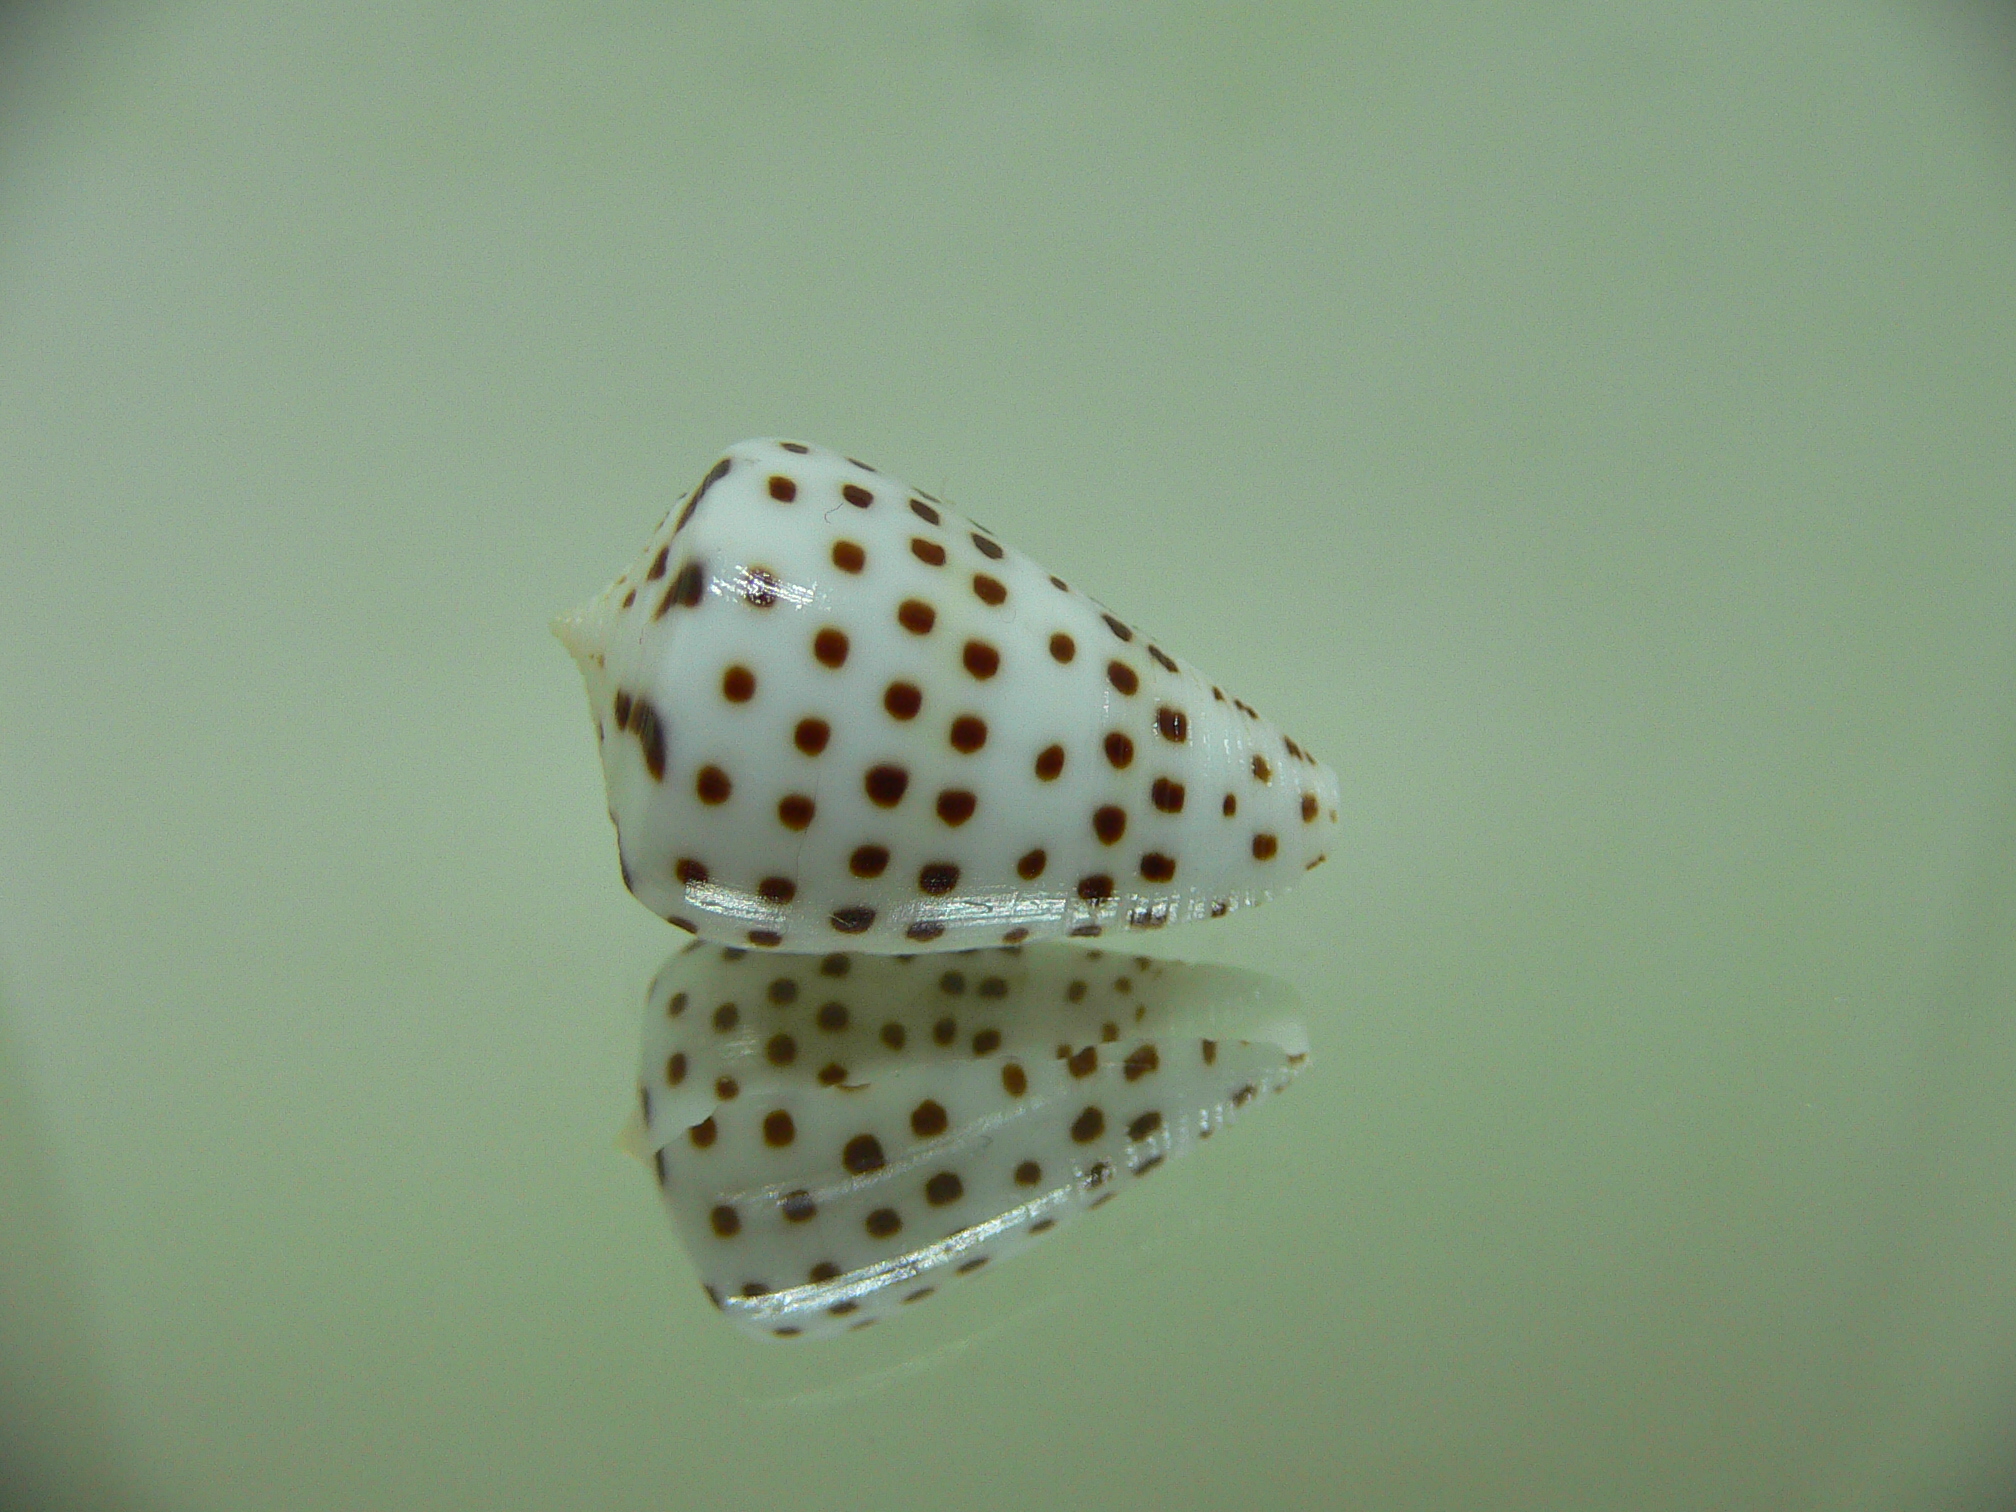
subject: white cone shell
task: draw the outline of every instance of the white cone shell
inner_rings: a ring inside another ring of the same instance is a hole
[[[949,507],[856,461],[804,444],[757,439],[733,446],[606,592],[554,626],[586,678],[626,885],[654,913],[714,941],[792,950],[911,952],[1113,933],[1222,914],[1286,886],[1325,858],[1338,818],[1336,774],[1235,697]]]

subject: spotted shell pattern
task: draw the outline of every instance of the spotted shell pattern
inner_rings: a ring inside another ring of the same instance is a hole
[[[554,625],[587,680],[625,883],[646,906],[679,927],[723,943],[801,950],[936,951],[1154,926],[1225,913],[1282,888],[1325,859],[1338,816],[1336,774],[1236,698],[940,500],[833,452],[791,441],[753,440],[731,447],[604,594]]]
[[[1284,1088],[1307,1056],[1287,985],[1255,973],[1054,945],[908,957],[771,955],[692,942],[665,964],[645,1004],[640,1081],[645,1156],[711,1301],[739,1326],[767,1338],[814,1338],[862,1328],[1012,1256],[1208,1138],[1257,1097]]]

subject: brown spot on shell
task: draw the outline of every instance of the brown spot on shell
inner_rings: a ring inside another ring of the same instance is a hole
[[[978,680],[989,680],[999,671],[1000,655],[997,649],[985,642],[976,639],[966,641],[962,653],[962,662],[968,673]]]
[[[1271,833],[1261,832],[1254,835],[1251,847],[1255,860],[1270,860],[1276,855],[1278,846],[1277,838]]]
[[[1176,873],[1177,867],[1175,860],[1164,853],[1150,851],[1141,858],[1140,873],[1145,880],[1158,883],[1166,883],[1172,881]]]
[[[829,919],[832,928],[841,933],[856,934],[866,932],[873,925],[876,915],[874,908],[864,905],[856,904],[843,906],[834,910]]]
[[[892,807],[899,803],[907,790],[909,775],[903,767],[892,765],[878,765],[865,773],[864,788],[871,801],[880,807]]]
[[[975,594],[983,602],[991,606],[998,606],[1005,602],[1008,592],[1005,586],[998,580],[986,574],[975,574],[972,579],[972,587]]]
[[[948,789],[940,792],[936,802],[936,811],[942,822],[952,827],[958,827],[970,820],[977,808],[977,796],[968,790]]]
[[[913,497],[909,501],[909,506],[913,513],[933,526],[940,524],[940,516],[938,511],[919,499]]]
[[[964,1193],[963,1182],[956,1173],[948,1171],[937,1172],[927,1180],[924,1190],[927,1202],[934,1206],[945,1206],[960,1199]]]
[[[1124,642],[1130,642],[1134,637],[1134,631],[1110,613],[1102,614],[1102,618],[1109,629],[1117,638]]]
[[[1109,682],[1118,691],[1124,695],[1131,696],[1138,690],[1138,674],[1130,666],[1116,659],[1109,662],[1107,670]]]
[[[849,639],[843,631],[830,626],[818,630],[813,641],[813,655],[825,667],[836,669],[844,665],[849,654]]]
[[[1036,848],[1026,853],[1017,861],[1017,873],[1025,880],[1033,880],[1041,876],[1047,863],[1047,854],[1042,848]]]
[[[1113,878],[1106,874],[1091,874],[1080,878],[1077,887],[1078,896],[1085,901],[1097,903],[1109,900],[1113,894]]]
[[[920,868],[918,884],[921,891],[934,896],[941,896],[954,890],[959,882],[960,868],[951,862],[931,862]]]
[[[944,547],[938,543],[919,537],[912,537],[909,543],[910,552],[918,559],[928,565],[942,566],[947,558]]]
[[[787,476],[773,475],[768,478],[767,489],[770,497],[781,502],[795,502],[798,490],[796,482]]]
[[[1183,810],[1186,792],[1184,785],[1167,777],[1158,777],[1151,787],[1151,800],[1159,811],[1167,813],[1179,813]]]
[[[737,664],[726,669],[723,675],[722,690],[724,698],[731,702],[741,703],[749,701],[754,695],[756,688],[756,680],[753,674],[747,667]]]
[[[1052,744],[1039,753],[1035,761],[1034,770],[1037,777],[1045,782],[1055,780],[1061,773],[1065,764],[1065,751],[1061,745]]]
[[[1093,830],[1102,843],[1109,846],[1116,844],[1126,834],[1127,816],[1124,810],[1116,805],[1103,805],[1094,812],[1092,823]]]
[[[823,752],[830,740],[831,730],[827,721],[813,716],[799,720],[794,732],[794,743],[800,751],[809,756],[817,756]]]
[[[647,699],[641,697],[634,699],[630,720],[631,728],[639,743],[647,770],[654,781],[662,781],[666,765],[666,746],[663,725],[654,705]]]
[[[976,549],[989,559],[1000,560],[1004,555],[1004,548],[994,541],[975,531],[970,537]]]
[[[857,484],[849,482],[843,485],[841,489],[842,498],[849,504],[859,508],[867,508],[873,503],[874,497],[871,491]]]
[[[794,831],[801,831],[807,828],[815,817],[816,805],[810,796],[802,794],[789,794],[779,801],[778,808],[779,820],[785,827]]]
[[[932,606],[921,600],[912,598],[904,600],[897,608],[897,621],[910,633],[921,636],[930,632],[935,623],[936,614]]]
[[[1123,1070],[1126,1081],[1132,1082],[1159,1069],[1159,1056],[1153,1044],[1143,1044],[1132,1051],[1123,1062]]]
[[[842,539],[835,541],[831,549],[831,559],[841,570],[854,575],[863,571],[866,561],[865,548],[850,540]]]
[[[916,1105],[910,1116],[910,1124],[914,1135],[919,1138],[931,1138],[944,1133],[949,1126],[949,1117],[941,1104],[931,1099],[925,1099]]]
[[[922,692],[916,685],[907,681],[898,680],[889,684],[885,691],[883,702],[886,710],[892,718],[904,721],[914,718],[921,709],[923,701]]]
[[[1187,740],[1187,716],[1183,711],[1167,706],[1163,706],[1157,709],[1156,726],[1159,734],[1167,741],[1180,744]]]
[[[971,754],[981,749],[986,742],[989,731],[985,721],[976,716],[964,715],[954,720],[949,732],[949,740],[953,748],[964,754]]]
[[[1074,659],[1076,651],[1075,642],[1069,634],[1062,632],[1056,632],[1049,638],[1049,652],[1057,662],[1067,664]]]
[[[866,844],[856,848],[850,857],[849,866],[854,875],[865,878],[879,877],[886,868],[890,857],[889,851],[880,845]]]
[[[1070,1133],[1074,1141],[1083,1144],[1097,1139],[1104,1132],[1105,1122],[1103,1111],[1094,1104],[1083,1109],[1071,1126]]]
[[[1131,764],[1134,754],[1134,747],[1131,738],[1121,731],[1112,731],[1105,736],[1104,749],[1109,762],[1115,769],[1124,769]]]
[[[732,793],[732,782],[726,773],[712,764],[702,767],[696,775],[696,793],[702,803],[712,806],[726,802]]]

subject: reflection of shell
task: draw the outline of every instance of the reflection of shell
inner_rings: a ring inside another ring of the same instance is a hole
[[[710,1297],[740,1325],[768,1336],[820,1336],[854,1328],[1012,1254],[1208,1137],[1255,1097],[1284,1088],[1306,1055],[1286,984],[1253,973],[1052,945],[921,957],[759,955],[694,944],[666,963],[647,1000],[640,1085],[647,1157]]]
[[[1146,928],[1221,914],[1287,886],[1324,858],[1338,818],[1336,774],[1228,692],[950,507],[839,454],[787,441],[736,444],[604,594],[554,625],[587,681],[625,881],[642,903],[675,924],[726,943],[799,950],[939,950]]]

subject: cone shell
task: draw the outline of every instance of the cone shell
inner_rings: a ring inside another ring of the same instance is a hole
[[[916,952],[1124,932],[1224,914],[1283,888],[1326,858],[1337,820],[1336,774],[1226,690],[942,501],[838,454],[797,442],[758,439],[731,447],[607,591],[554,625],[587,681],[625,884],[653,913],[713,941],[774,949]]]

